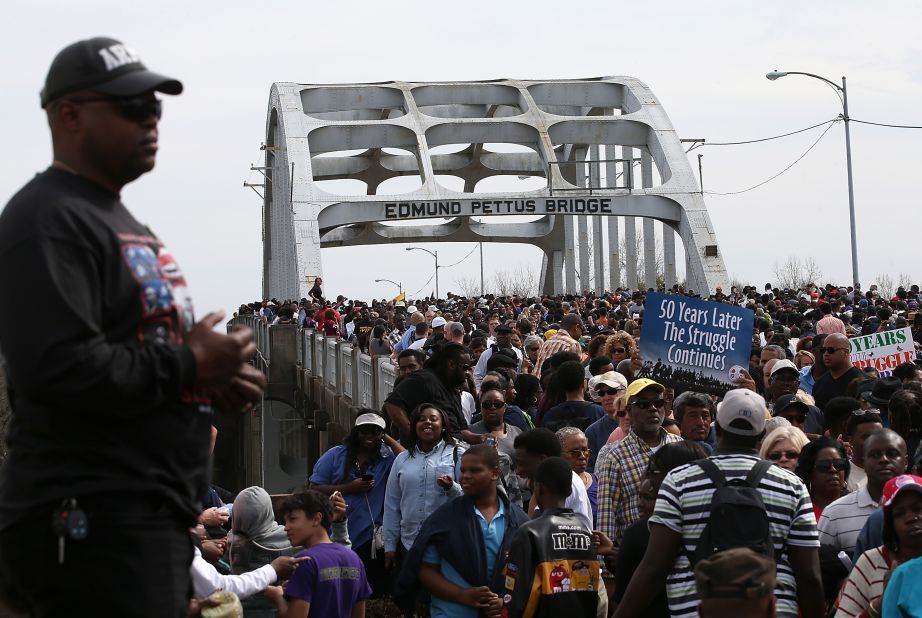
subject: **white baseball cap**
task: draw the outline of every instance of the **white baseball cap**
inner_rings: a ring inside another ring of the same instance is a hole
[[[444,318],[440,316],[436,316],[432,321],[431,326],[432,328],[436,328],[440,327],[445,326],[447,322]]]
[[[724,431],[743,436],[758,436],[764,431],[768,416],[765,400],[762,396],[748,389],[741,389],[729,390],[717,407],[717,422]],[[746,421],[751,428],[730,425],[735,421]]]
[[[386,423],[383,417],[374,413],[365,413],[360,415],[356,418],[355,425],[357,427],[363,425],[373,425],[382,429],[386,429]]]
[[[590,380],[590,388],[594,390],[599,384],[604,384],[616,390],[626,390],[628,385],[625,376],[615,371],[610,371],[593,377]]]
[[[781,370],[785,369],[792,370],[799,373],[799,370],[794,363],[790,360],[786,359],[782,359],[777,361],[773,366],[771,370],[770,375],[774,375]]]
[[[407,312],[411,314],[417,312],[418,310],[416,306],[415,305],[411,305],[407,308]]]

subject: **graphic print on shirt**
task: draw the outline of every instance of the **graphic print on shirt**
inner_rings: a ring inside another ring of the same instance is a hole
[[[182,333],[188,330],[194,324],[194,311],[186,280],[170,252],[166,250],[158,240],[152,237],[126,234],[119,234],[123,257],[131,273],[140,286],[142,313],[140,338],[145,342],[178,344],[183,341]]]
[[[548,573],[548,584],[547,588],[553,593],[568,592],[570,589],[570,573],[565,563],[555,563]]]
[[[123,259],[140,288],[140,300],[142,312],[138,335],[141,342],[160,344],[181,344],[184,339],[183,334],[194,326],[194,312],[191,298],[185,278],[171,254],[163,246],[159,240],[151,236],[121,233],[119,237]],[[199,404],[199,412],[211,413],[210,397],[201,392],[186,390],[181,393],[181,400]]]

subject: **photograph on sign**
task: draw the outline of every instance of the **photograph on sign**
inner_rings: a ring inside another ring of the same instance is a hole
[[[649,378],[680,391],[691,390],[721,395],[736,386],[735,381],[748,369],[752,343],[753,325],[753,311],[733,305],[704,301],[683,296],[658,293],[647,293],[639,349],[644,365],[636,376]]]
[[[888,377],[898,365],[911,362],[917,357],[910,327],[896,329],[855,337],[849,339],[850,351],[850,356],[852,364],[860,368],[870,367],[877,369],[882,377]]]

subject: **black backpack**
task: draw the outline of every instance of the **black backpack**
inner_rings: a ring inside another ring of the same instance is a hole
[[[769,519],[758,485],[773,463],[763,460],[755,464],[745,478],[728,481],[726,476],[715,463],[708,459],[694,461],[712,481],[716,489],[711,499],[710,516],[690,558],[692,570],[701,561],[722,550],[740,547],[749,548],[770,558],[774,558],[774,548]]]

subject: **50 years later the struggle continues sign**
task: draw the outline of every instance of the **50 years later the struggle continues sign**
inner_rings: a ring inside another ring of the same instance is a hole
[[[691,390],[721,394],[736,386],[734,382],[749,365],[753,331],[753,311],[733,305],[704,301],[679,295],[650,293],[646,296],[640,342],[640,353],[644,362],[637,376],[650,378],[679,390]]]

